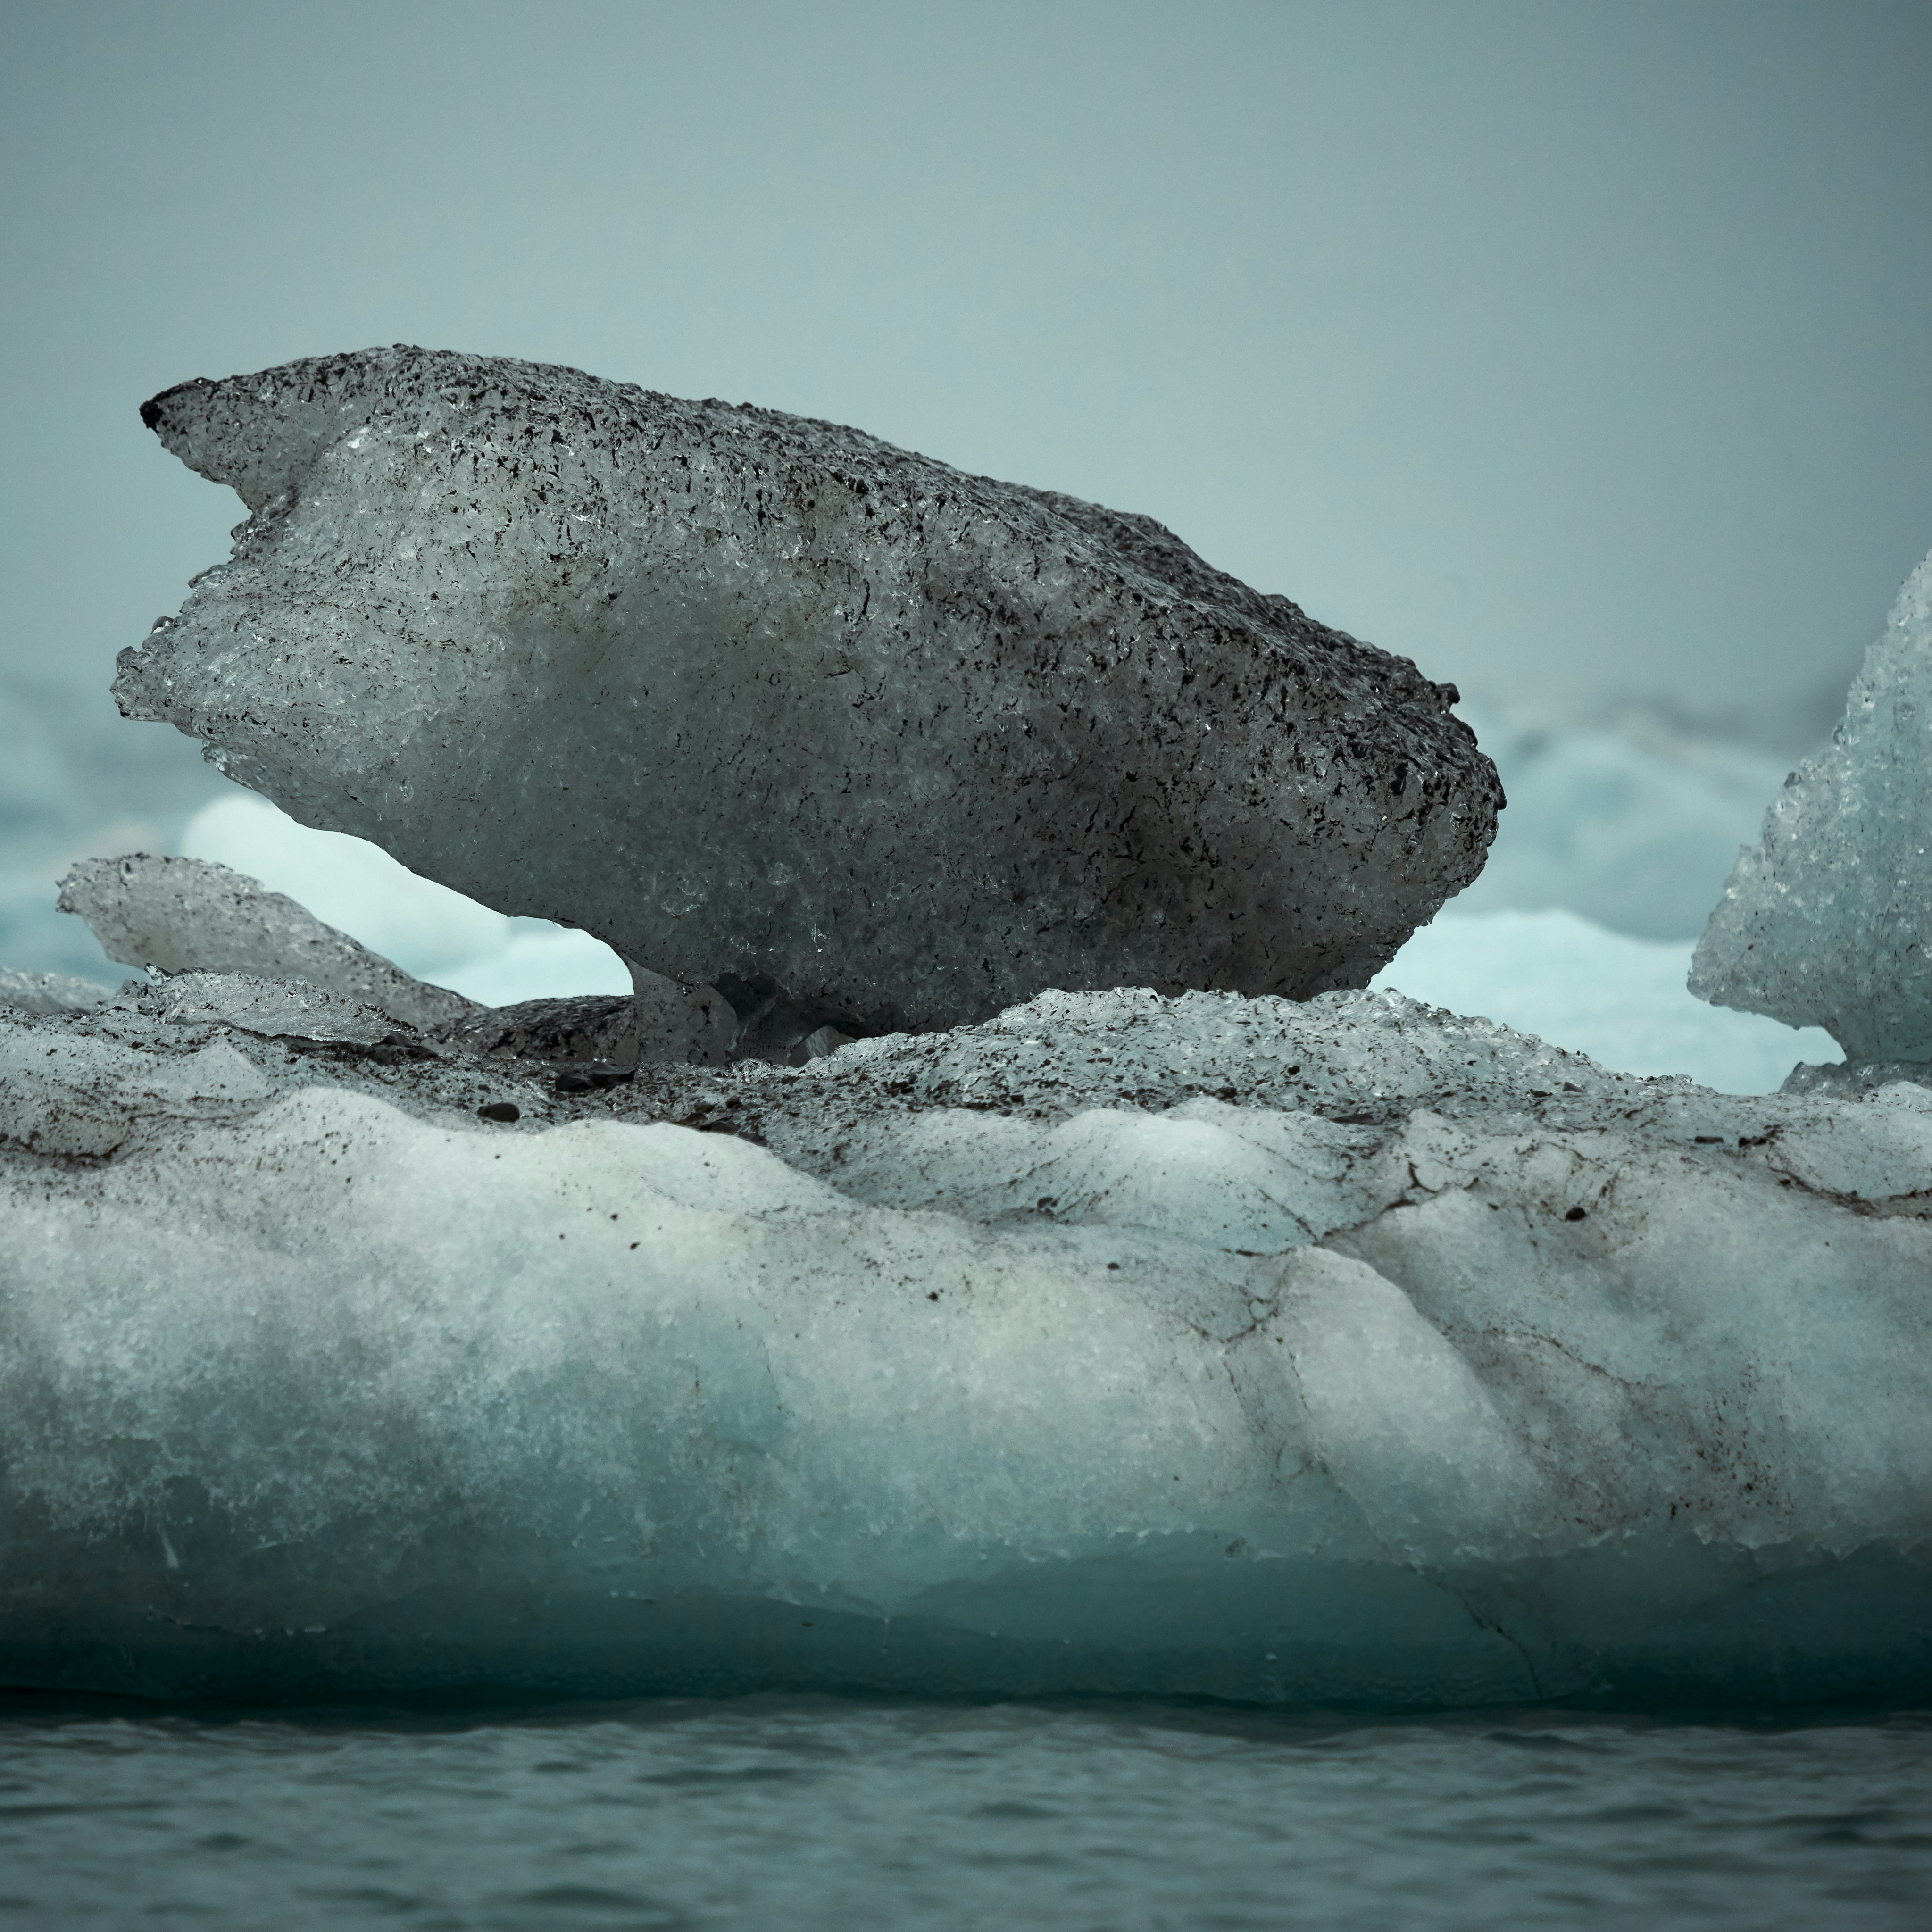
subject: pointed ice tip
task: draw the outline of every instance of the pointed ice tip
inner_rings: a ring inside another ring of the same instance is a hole
[[[199,377],[159,392],[140,406],[142,422],[172,453],[201,476],[234,488],[252,512],[294,487],[312,464],[320,447],[340,430],[346,384],[329,381],[334,364],[304,362],[258,375],[231,377],[219,382]]]

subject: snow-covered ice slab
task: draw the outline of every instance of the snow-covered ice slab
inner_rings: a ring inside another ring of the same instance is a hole
[[[40,1149],[0,1120],[0,1681],[169,1694],[520,1688],[557,1694],[813,1686],[938,1693],[1194,1694],[1271,1702],[1407,1706],[1553,1697],[1778,1700],[1932,1690],[1932,1414],[1924,1399],[1932,1330],[1932,1092],[1743,1100],[1614,1074],[1522,1036],[1373,993],[1284,1000],[1051,994],[972,1030],[860,1042],[804,1068],[650,1068],[610,1093],[562,1098],[481,1060],[329,1054],[133,1005],[6,1023],[0,1091],[40,1098]],[[112,1148],[59,1145],[59,1123],[92,1112],[123,1124]],[[514,1093],[522,1118],[498,1125],[476,1108]]]

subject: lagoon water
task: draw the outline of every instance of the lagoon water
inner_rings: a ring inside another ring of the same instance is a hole
[[[248,1928],[1903,1928],[1932,1917],[1932,1713],[1696,1721],[1536,1710],[1388,1720],[1146,1706],[973,1706],[772,1698],[461,1712],[177,1710],[0,1696],[0,1926]]]

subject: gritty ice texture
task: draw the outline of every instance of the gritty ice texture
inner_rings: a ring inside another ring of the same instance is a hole
[[[956,471],[851,430],[747,406],[682,401],[556,368],[406,348],[360,352],[167,391],[143,412],[170,448],[249,506],[230,562],[203,574],[181,613],[123,657],[116,693],[129,716],[168,720],[216,748],[222,768],[303,820],[373,838],[412,868],[500,908],[583,926],[637,964],[692,989],[714,986],[781,1055],[824,1026],[856,1035],[977,1020],[1046,987],[1142,984],[1301,995],[1365,982],[1413,928],[1480,869],[1501,799],[1492,768],[1449,708],[1454,691],[1214,569],[1150,520]]]
[[[72,976],[55,974],[25,973],[0,968],[0,1005],[28,1013],[50,1014],[80,1010],[98,1004],[108,996],[105,988]]]
[[[427,985],[314,916],[296,902],[223,866],[199,860],[138,854],[82,860],[62,880],[58,907],[83,919],[111,958],[166,973],[238,974],[299,982],[376,1009],[404,1024],[420,1028],[446,1024],[476,1012],[475,1004],[447,989]]]
[[[1903,587],[1885,632],[1868,651],[1829,748],[1799,767],[1767,814],[1761,844],[1743,850],[1694,956],[1690,990],[1711,1002],[1827,1029],[1852,1061],[1932,1061],[1932,556]]]
[[[862,1041],[805,1067],[650,1068],[610,1093],[564,1099],[478,1058],[317,1053],[125,999],[85,1014],[0,1019],[0,1681],[160,1693],[515,1686],[555,1693],[838,1687],[928,1693],[1194,1694],[1290,1703],[1414,1706],[1564,1696],[1768,1700],[1932,1691],[1932,1412],[1926,1404],[1932,1093],[1742,1100],[1608,1072],[1504,1030],[1370,992],[1281,1000],[1053,993],[969,1030]],[[514,1126],[477,1118],[490,1100],[521,1106]]]

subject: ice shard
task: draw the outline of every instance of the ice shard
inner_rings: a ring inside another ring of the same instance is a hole
[[[1829,747],[1799,766],[1767,813],[1760,844],[1743,850],[1696,951],[1689,982],[1691,992],[1712,1003],[1828,1030],[1853,1062],[1932,1062],[1932,556],[1927,557],[1902,589],[1883,634],[1868,650]]]
[[[959,472],[852,430],[745,406],[681,400],[557,368],[400,346],[324,358],[166,391],[142,411],[170,450],[248,504],[231,560],[200,577],[182,612],[124,656],[115,689],[124,710],[202,738],[224,769],[304,820],[370,838],[413,868],[499,908],[584,926],[641,968],[723,994],[768,1053],[795,1052],[808,1038],[942,1027],[985,1017],[1048,986],[1219,988],[1297,996],[1364,983],[1409,932],[1480,870],[1502,800],[1493,769],[1450,710],[1454,690],[1214,569],[1150,519]]]
[[[260,979],[296,981],[377,1010],[395,1021],[420,1029],[447,1025],[480,1013],[478,1005],[453,991],[423,982],[318,919],[294,900],[220,864],[188,858],[134,854],[80,861],[62,880],[59,909],[81,916],[111,958],[172,974],[245,974]]]

